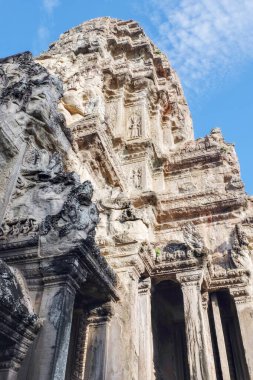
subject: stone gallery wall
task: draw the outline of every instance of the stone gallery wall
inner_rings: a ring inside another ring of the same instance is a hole
[[[253,379],[253,358],[251,334],[253,330],[252,277],[253,221],[252,199],[245,192],[234,147],[224,141],[221,130],[214,128],[207,137],[195,140],[190,114],[179,79],[165,56],[149,39],[135,21],[100,18],[84,23],[65,33],[35,60],[28,52],[0,60],[0,134],[1,138],[0,233],[0,280],[3,290],[0,296],[0,344],[5,348],[0,356],[0,379],[119,380],[186,380]]]

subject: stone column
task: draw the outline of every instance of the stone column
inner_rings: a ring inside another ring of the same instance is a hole
[[[106,380],[121,380],[125,379],[138,380],[139,352],[139,318],[138,293],[139,273],[133,268],[130,267],[118,272],[122,286],[121,293],[121,300],[114,306],[115,313],[111,320],[108,339],[108,352],[106,370]]]
[[[63,380],[65,376],[71,328],[72,317],[75,294],[73,287],[68,284],[48,283],[44,288],[39,315],[42,320],[44,320],[43,325],[35,342],[29,365],[26,380]]]
[[[148,278],[139,282],[139,317],[138,321],[139,325],[139,356],[138,375],[138,379],[153,380],[154,378],[153,348],[152,324],[151,315],[151,280],[152,279]]]
[[[216,334],[217,340],[217,344],[219,353],[221,368],[222,375],[223,379],[230,379],[230,373],[229,366],[226,349],[225,341],[222,324],[220,312],[217,297],[215,293],[212,293],[210,297],[211,297],[212,310],[213,314],[214,322],[214,326]]]
[[[247,366],[247,376],[246,380],[253,380],[253,340],[252,336],[253,326],[253,299],[251,293],[252,291],[246,288],[240,289],[236,288],[234,289],[230,289],[230,293],[234,300],[237,313],[242,341],[243,348]]]
[[[102,306],[92,310],[88,318],[87,322],[85,352],[85,362],[84,375],[83,380],[107,380],[106,373],[107,355],[107,351],[111,348],[108,345],[108,336],[109,322],[111,318],[112,314],[112,309],[108,303]]]
[[[203,308],[204,324],[206,328],[207,347],[208,351],[209,365],[210,373],[210,377],[212,380],[216,380],[217,376],[216,375],[215,363],[214,358],[213,346],[212,345],[211,332],[209,320],[208,311],[209,295],[207,291],[206,293],[202,294],[202,304]]]
[[[86,340],[87,322],[87,312],[85,312],[83,308],[79,309],[75,309],[73,313],[72,327],[70,344],[69,351],[67,367],[65,377],[69,380],[84,380],[85,361],[86,349],[87,344]]]
[[[209,355],[207,334],[208,334],[204,321],[203,309],[202,304],[200,282],[201,276],[201,272],[195,272],[186,276],[178,276],[178,279],[181,284],[183,295],[185,322],[187,345],[188,357],[189,371],[191,380],[214,380],[211,377],[211,371],[209,363]]]

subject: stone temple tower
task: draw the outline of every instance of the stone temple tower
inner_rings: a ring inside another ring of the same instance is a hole
[[[253,380],[253,266],[252,261],[253,239],[253,199],[245,194],[234,146],[225,142],[220,129],[213,129],[208,136],[195,140],[190,113],[179,79],[164,54],[154,45],[135,21],[124,21],[105,17],[88,21],[66,32],[36,59],[28,52],[0,59],[0,155],[1,163],[0,206],[0,380]]]

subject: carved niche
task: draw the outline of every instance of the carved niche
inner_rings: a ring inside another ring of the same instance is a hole
[[[139,111],[135,111],[129,116],[128,123],[128,134],[130,139],[134,139],[139,138],[142,136],[142,117],[140,112]]]

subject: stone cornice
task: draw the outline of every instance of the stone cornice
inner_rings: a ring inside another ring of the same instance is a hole
[[[200,193],[188,196],[170,197],[166,195],[159,195],[158,197],[160,205],[160,211],[159,209],[157,219],[160,224],[167,222],[184,219],[190,216],[191,218],[198,217],[202,217],[209,214],[221,214],[242,208],[246,205],[247,199],[245,194],[236,194],[232,196],[232,194],[220,194],[213,192],[209,194],[205,193]]]
[[[10,250],[2,251],[2,258],[6,257],[9,264],[13,264],[19,267],[22,263],[22,271],[25,276],[29,286],[40,286],[44,284],[69,283],[73,289],[79,289],[84,286],[86,281],[93,280],[101,285],[110,294],[113,299],[119,299],[119,295],[117,291],[117,276],[109,266],[106,261],[101,255],[97,247],[87,239],[87,241],[78,243],[72,245],[72,249],[66,248],[65,252],[63,251],[61,255],[55,255],[40,257],[33,247],[31,252],[29,246],[24,249],[15,249],[15,254]],[[48,247],[48,254],[52,249],[55,252],[57,245],[53,247]]]

